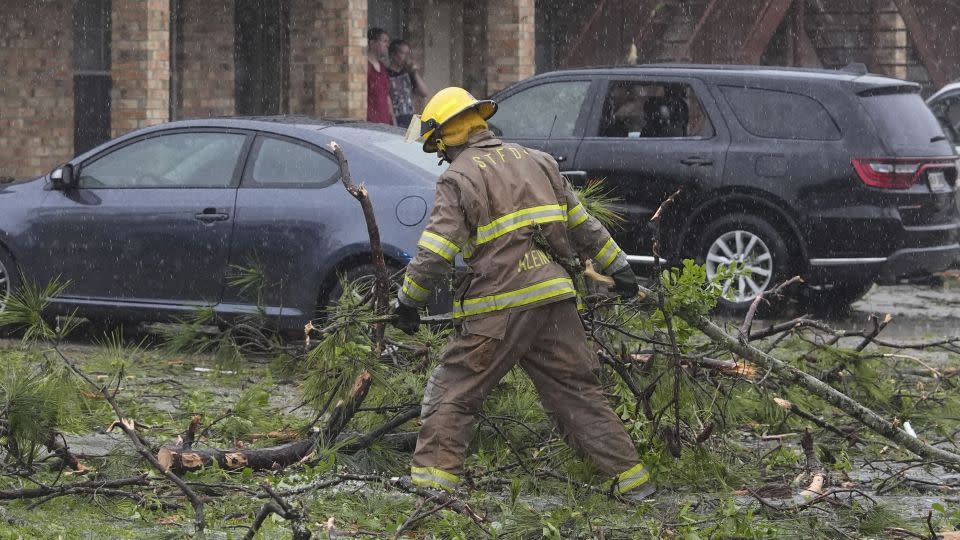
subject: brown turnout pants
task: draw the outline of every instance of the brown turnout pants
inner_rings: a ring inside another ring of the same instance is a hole
[[[417,483],[450,489],[458,483],[473,427],[474,416],[489,393],[517,362],[530,377],[548,414],[556,421],[566,442],[579,454],[589,456],[602,471],[612,476],[620,475],[625,491],[632,488],[642,471],[634,444],[603,395],[600,384],[593,371],[599,367],[594,352],[590,350],[585,331],[573,300],[566,300],[512,313],[492,316],[478,321],[468,321],[451,337],[440,363],[426,385],[421,414],[422,423],[413,460],[413,480]],[[627,488],[627,476],[631,476],[631,487]]]

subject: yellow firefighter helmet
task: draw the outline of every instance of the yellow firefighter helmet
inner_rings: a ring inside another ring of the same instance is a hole
[[[477,129],[486,127],[485,120],[494,115],[498,105],[492,100],[478,100],[462,87],[448,87],[437,92],[427,103],[422,114],[412,120],[407,132],[407,141],[422,141],[424,152],[432,153],[450,146],[456,146],[464,144],[471,133]]]

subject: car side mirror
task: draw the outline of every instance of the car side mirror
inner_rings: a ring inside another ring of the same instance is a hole
[[[50,174],[50,178],[54,189],[65,191],[72,189],[76,187],[76,181],[74,175],[74,168],[72,164],[67,163],[53,170]]]

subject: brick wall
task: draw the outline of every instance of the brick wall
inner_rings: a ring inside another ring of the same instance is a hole
[[[112,78],[111,133],[116,137],[131,130],[167,121],[169,117],[170,42],[169,21],[169,0],[112,0],[112,21],[111,64]]]
[[[71,20],[72,2],[68,0],[0,0],[0,125],[0,177],[33,177],[46,172],[73,156],[72,27]]]
[[[289,48],[289,112],[293,114],[313,115],[317,111],[315,82],[323,59],[318,53],[323,46],[324,37],[322,33],[324,4],[315,0],[291,0],[290,5]]]
[[[315,27],[321,37],[316,54],[318,63],[314,84],[314,115],[323,117],[365,119],[367,95],[366,81],[367,65],[366,53],[367,49],[367,0],[325,0]]]
[[[178,63],[181,91],[179,117],[188,118],[233,115],[235,110],[234,63],[234,0],[180,0],[181,9],[180,44]]]
[[[486,64],[486,94],[492,94],[515,82],[531,76],[535,73],[535,0],[488,0],[486,8],[487,31]]]

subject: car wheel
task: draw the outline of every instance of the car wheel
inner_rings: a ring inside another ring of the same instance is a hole
[[[849,312],[851,304],[860,299],[870,291],[873,286],[873,281],[866,282],[846,282],[820,287],[805,287],[800,297],[800,304],[803,310],[812,312],[816,315],[841,315]]]
[[[0,249],[0,311],[5,310],[5,299],[16,290],[19,284],[17,271],[12,259],[1,246]]]
[[[720,307],[735,312],[744,312],[759,294],[776,286],[784,280],[789,266],[789,258],[786,245],[778,231],[765,220],[749,214],[734,214],[714,220],[705,227],[699,241],[695,257],[698,263],[705,265],[708,279],[714,279],[723,266],[736,262],[745,264],[750,272],[735,276],[722,283],[724,297],[719,300]]]
[[[339,272],[328,285],[318,304],[317,316],[322,318],[327,309],[338,304],[345,292],[343,283],[357,283],[360,288],[353,290],[354,294],[362,295],[373,287],[375,276],[375,266],[371,263],[365,263],[350,267],[344,271]],[[394,276],[400,269],[388,262],[386,265],[388,276]]]

